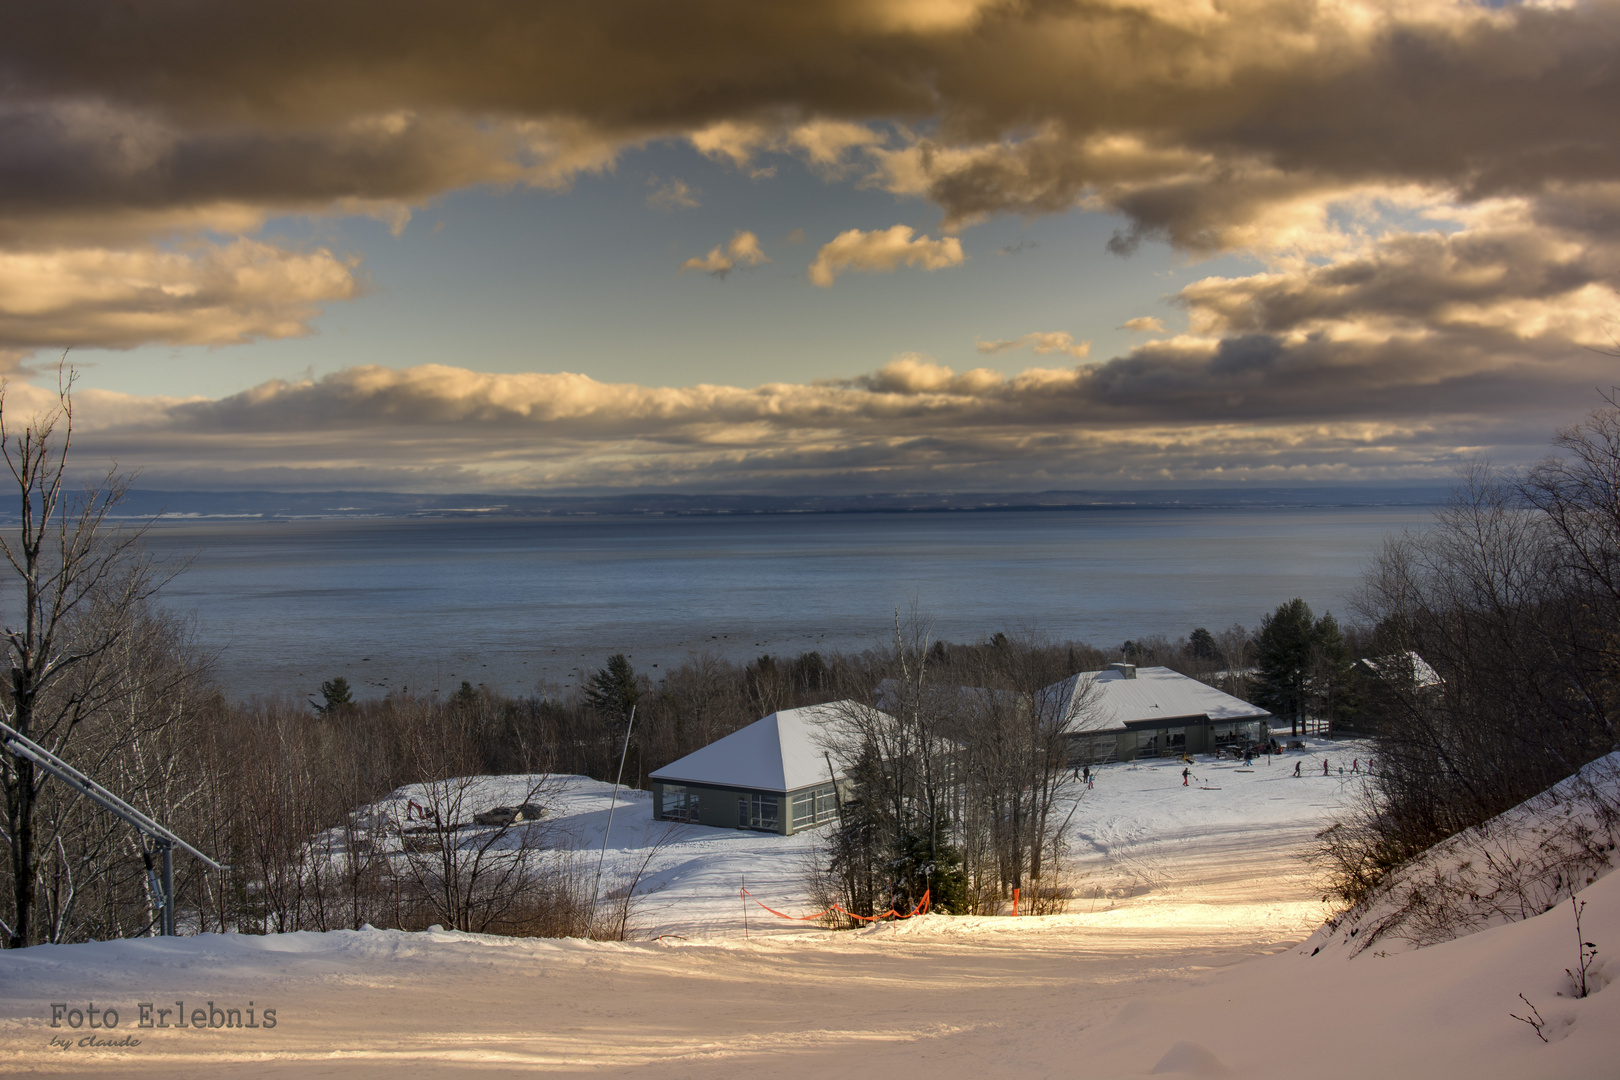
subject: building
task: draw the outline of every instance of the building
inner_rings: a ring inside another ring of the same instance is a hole
[[[1415,651],[1405,650],[1383,656],[1359,659],[1355,665],[1360,676],[1357,708],[1337,725],[1341,729],[1367,735],[1377,735],[1386,732],[1392,719],[1416,714],[1435,706],[1445,683],[1436,670]]]
[[[845,782],[836,772],[821,742],[822,725],[837,717],[837,706],[821,705],[775,712],[650,774],[653,785],[654,815],[659,820],[689,822],[711,826],[745,828],[790,835],[835,819]]]
[[[1165,667],[1141,667],[1117,662],[1104,671],[1082,672],[1047,689],[1059,707],[1072,713],[1065,730],[1069,740],[1069,757],[1074,764],[1209,752],[1257,742],[1269,734],[1268,711]]]

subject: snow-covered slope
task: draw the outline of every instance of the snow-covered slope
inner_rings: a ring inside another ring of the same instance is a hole
[[[1263,914],[1298,904],[1299,879],[1265,873],[1263,858],[1290,859],[1291,839],[1316,828],[1358,778],[1338,779],[1339,744],[1328,775],[1292,777],[1293,758],[1249,771],[1201,763],[1184,789],[1177,767],[1148,764],[1104,770],[1070,825],[1097,881],[1116,873],[1092,910],[1083,895],[1070,914],[1043,918],[929,918],[857,932],[606,943],[380,931],[147,939],[0,952],[0,1072],[92,1077],[339,1076],[354,1080],[559,1073],[672,1078],[887,1076],[974,1080],[990,1076],[1224,1076],[1271,1080],[1359,1080],[1367,1074],[1525,1080],[1614,1075],[1620,1056],[1620,997],[1603,962],[1620,940],[1620,874],[1580,884],[1585,939],[1601,947],[1589,998],[1573,1000],[1564,968],[1576,964],[1576,938],[1567,905],[1427,948],[1342,963],[1295,945],[1288,918]],[[660,870],[668,886],[649,900],[657,917],[742,922],[732,875],[776,866],[784,906],[794,900],[794,838],[683,826]],[[549,820],[584,845],[601,841],[610,794],[605,786],[577,780],[551,794]],[[179,1000],[188,1009],[276,1009],[277,1027],[140,1027],[142,1001],[164,1009]],[[608,850],[622,859],[644,850],[647,800],[634,796],[615,819]],[[53,1004],[120,1013],[116,1031],[53,1021]],[[527,780],[494,780],[477,798],[511,803]],[[1544,1022],[1545,1043],[1509,1013],[1528,1014],[1530,1002]],[[1557,825],[1545,812],[1532,829]]]
[[[1352,957],[1373,950],[1385,954],[1452,940],[1491,927],[1535,916],[1568,902],[1573,894],[1612,871],[1620,835],[1620,752],[1595,760],[1564,782],[1487,822],[1448,839],[1391,874],[1370,899],[1327,923],[1307,943],[1307,949]]]
[[[1571,1000],[1563,968],[1574,961],[1575,937],[1563,908],[1429,948],[1347,965],[1293,950],[1256,958],[1257,946],[1214,948],[1193,938],[1109,951],[1112,931],[1093,932],[1062,919],[930,920],[913,927],[759,940],[616,944],[383,931],[134,940],[0,952],[0,1072],[93,1077],[339,1076],[349,1080],[506,1076],[539,1072],[665,1078],[884,1076],[966,1080],[1005,1076],[1115,1078],[1163,1075],[1288,1080],[1359,1080],[1366,1076],[1533,1080],[1613,1076],[1620,1057],[1620,996],[1599,967],[1592,997]],[[166,1008],[180,1000],[187,1008],[256,1010],[256,1027],[140,1027],[140,1002]],[[1606,949],[1620,939],[1620,875],[1584,888],[1586,937]],[[115,1031],[52,1022],[52,1002],[121,1014]],[[1548,1042],[1509,1015],[1526,1013],[1535,1006]],[[265,1009],[276,1009],[276,1028],[263,1026]]]

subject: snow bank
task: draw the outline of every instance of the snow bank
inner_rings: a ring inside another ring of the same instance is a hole
[[[1574,776],[1489,821],[1446,840],[1391,874],[1373,897],[1324,925],[1306,944],[1311,950],[1353,957],[1371,950],[1383,954],[1420,948],[1540,914],[1568,901],[1573,894],[1611,872],[1620,835],[1620,755],[1619,751],[1591,763]]]
[[[1334,963],[1304,947],[1215,972],[1201,987],[1132,1004],[1092,1032],[1076,1047],[1092,1076],[1152,1075],[1227,1076],[1264,1080],[1361,1078],[1367,1076],[1466,1078],[1470,1080],[1554,1080],[1615,1075],[1620,1055],[1620,995],[1608,970],[1598,973],[1592,995],[1576,1001],[1565,968],[1575,963],[1577,938],[1567,903],[1546,913],[1402,955],[1372,956],[1357,964]],[[1620,947],[1620,875],[1599,881],[1577,893],[1588,905],[1583,921],[1584,935],[1606,949]],[[1512,1014],[1528,1015],[1528,1001],[1545,1021],[1546,1044]]]

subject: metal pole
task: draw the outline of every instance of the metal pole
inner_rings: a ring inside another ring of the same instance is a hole
[[[628,745],[633,727],[636,705],[633,703],[629,716],[618,770],[610,804],[610,811],[599,857],[599,861],[593,885],[592,914],[594,915],[599,896],[599,885],[607,846],[616,805],[617,792],[622,779],[623,768],[627,757]]]
[[[163,936],[176,936],[174,907],[175,895],[173,867],[173,846],[164,842],[160,845],[163,898],[162,932]]]

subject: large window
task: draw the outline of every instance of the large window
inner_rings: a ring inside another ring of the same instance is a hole
[[[739,826],[744,827],[776,831],[780,831],[779,812],[779,800],[777,796],[754,794],[750,796],[739,798]]]
[[[691,822],[698,820],[698,797],[696,792],[691,792],[683,785],[666,784],[663,788],[662,810],[664,820]]]
[[[797,793],[792,796],[792,829],[796,831],[823,823],[837,816],[837,801],[833,784],[829,783],[811,790]]]

